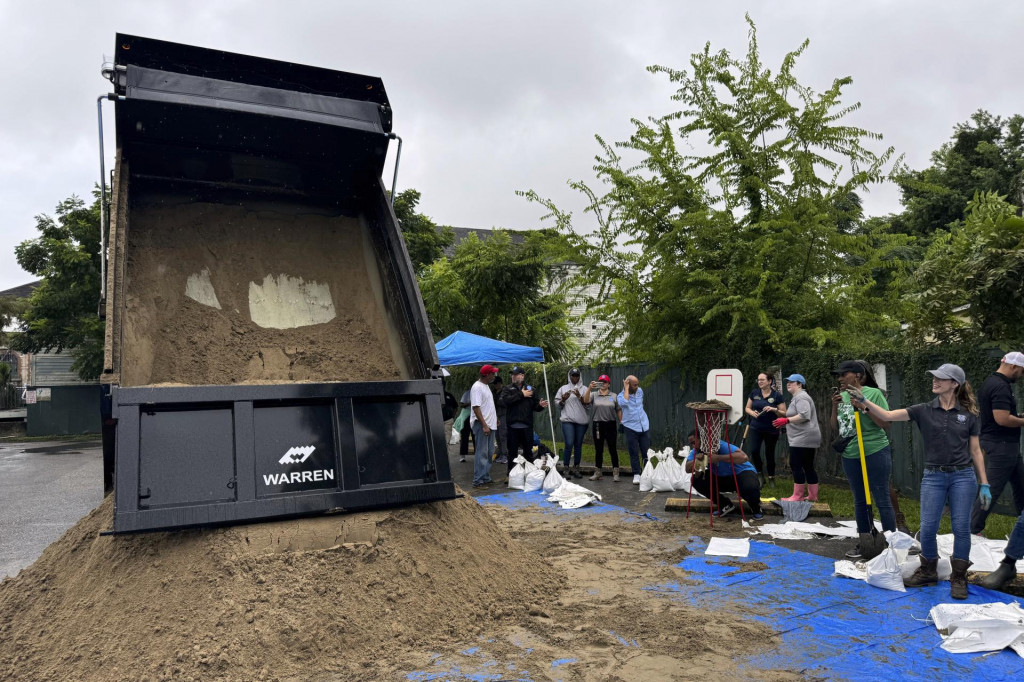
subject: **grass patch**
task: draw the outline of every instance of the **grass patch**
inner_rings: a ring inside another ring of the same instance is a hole
[[[40,436],[28,436],[20,435],[0,437],[0,442],[10,443],[11,442],[42,442],[46,441],[59,442],[82,442],[95,441],[99,442],[102,438],[100,433],[93,434],[52,435]]]
[[[839,518],[854,518],[854,498],[849,486],[838,484],[821,484],[819,488],[819,501],[828,503],[834,515]],[[984,536],[993,539],[1004,539],[1011,533],[1017,517],[994,513],[987,518]],[[900,495],[899,506],[904,515],[911,530],[915,532],[920,528],[920,505],[918,500]],[[792,495],[792,479],[788,477],[777,477],[773,483],[766,484],[762,489],[762,498],[782,498]],[[594,465],[594,448],[593,444],[583,443],[581,463],[588,465]],[[939,534],[952,533],[948,511],[940,521]],[[621,446],[618,453],[621,467],[629,467],[628,450]],[[610,458],[606,450],[603,465],[611,466]],[[880,519],[877,509],[873,507],[874,519]],[[550,448],[550,443],[545,442]]]

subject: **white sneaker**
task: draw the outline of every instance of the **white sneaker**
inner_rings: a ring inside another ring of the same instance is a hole
[[[633,478],[633,484],[634,484],[638,485],[640,482],[640,475],[634,475]]]

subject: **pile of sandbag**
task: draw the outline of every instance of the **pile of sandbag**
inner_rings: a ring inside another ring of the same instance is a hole
[[[675,455],[672,448],[667,448],[659,452],[652,450],[648,450],[648,460],[640,476],[639,488],[641,492],[665,492],[680,491],[690,493],[699,497],[703,497],[697,490],[691,490],[691,474],[686,472],[685,463],[689,453],[689,447],[685,447],[679,456]]]
[[[520,454],[513,461],[515,465],[509,475],[508,487],[528,492],[541,491],[548,495],[547,501],[559,504],[562,509],[576,509],[601,499],[600,495],[581,486],[565,480],[557,470],[557,458],[552,455],[546,455],[531,463]]]

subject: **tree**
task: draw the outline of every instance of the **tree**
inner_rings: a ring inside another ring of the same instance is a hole
[[[542,347],[550,360],[568,360],[577,350],[570,332],[565,299],[561,291],[551,291],[552,271],[556,264],[551,258],[556,251],[550,242],[560,239],[555,234],[541,231],[526,233],[523,243],[514,243],[507,232],[497,229],[492,237],[481,241],[474,233],[458,244],[453,259],[441,258],[425,268],[420,281],[420,288],[434,335],[440,338],[458,330],[468,331],[519,344]]]
[[[754,362],[781,349],[866,347],[898,329],[899,297],[895,286],[880,288],[871,273],[895,269],[889,257],[909,239],[878,225],[863,226],[857,192],[887,177],[893,149],[876,154],[864,146],[881,136],[841,122],[860,104],[843,105],[840,97],[850,78],[838,78],[821,94],[798,82],[793,71],[808,42],[786,55],[776,73],[762,66],[754,23],[747,17],[750,29],[747,53],[741,60],[709,47],[691,56],[691,72],[653,65],[648,71],[666,76],[680,87],[673,97],[683,109],[644,121],[633,119],[634,131],[628,140],[610,145],[598,136],[597,177],[608,189],[603,195],[582,181],[569,184],[584,195],[597,228],[588,233],[574,228],[572,216],[535,192],[523,192],[524,197],[543,204],[580,259],[588,278],[598,277],[602,290],[590,300],[592,309],[613,322],[602,349],[605,358],[658,361],[685,368],[694,364]]]
[[[20,300],[12,297],[0,297],[0,346],[5,346],[7,343],[7,335],[5,331],[19,316],[23,312],[24,306]]]
[[[1024,321],[1019,313],[1024,307],[1024,291],[1020,288],[1024,277],[1024,220],[1016,216],[1017,207],[995,192],[977,193],[968,204],[964,220],[950,229],[937,231],[923,263],[917,269],[911,282],[910,300],[916,312],[910,324],[911,333],[920,341],[935,339],[971,343],[992,342],[1005,347],[1019,347],[1024,341]]]
[[[946,229],[963,219],[965,208],[975,194],[993,192],[1004,196],[1019,209],[1024,203],[1024,117],[1016,115],[1006,119],[979,109],[969,120],[956,126],[952,138],[931,155],[932,165],[924,170],[905,172],[897,177],[905,210],[893,220],[895,228],[903,233],[929,238],[937,230]]]
[[[75,195],[59,203],[53,217],[44,214],[36,216],[36,226],[40,233],[40,237],[22,242],[15,249],[16,258],[23,269],[43,280],[32,293],[20,318],[22,323],[21,333],[12,336],[12,347],[22,352],[33,352],[70,350],[75,356],[74,369],[83,380],[95,380],[102,370],[104,325],[97,314],[100,295],[100,218],[99,195],[97,190],[91,206]]]
[[[420,272],[442,255],[444,249],[454,242],[454,232],[451,227],[440,228],[428,217],[415,211],[421,198],[421,193],[414,189],[408,189],[396,195],[394,209],[415,271]]]

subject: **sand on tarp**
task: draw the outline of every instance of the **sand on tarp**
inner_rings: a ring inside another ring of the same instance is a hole
[[[33,565],[0,583],[0,679],[37,680],[216,680],[303,679],[336,671],[340,679],[354,679],[361,665],[369,666],[396,647],[418,650],[471,640],[482,622],[514,624],[528,620],[530,611],[564,587],[565,579],[554,575],[550,564],[536,552],[513,540],[469,497],[400,509],[299,519],[245,526],[125,536],[99,536],[111,524],[112,502],[110,497],[50,546]],[[511,576],[551,576],[526,588]]]
[[[120,343],[120,385],[135,386],[168,383],[192,385],[291,382],[381,381],[403,379],[402,345],[387,313],[380,270],[365,228],[357,218],[322,215],[297,207],[259,208],[168,199],[133,208],[127,239],[125,273],[114,283],[123,321]]]

